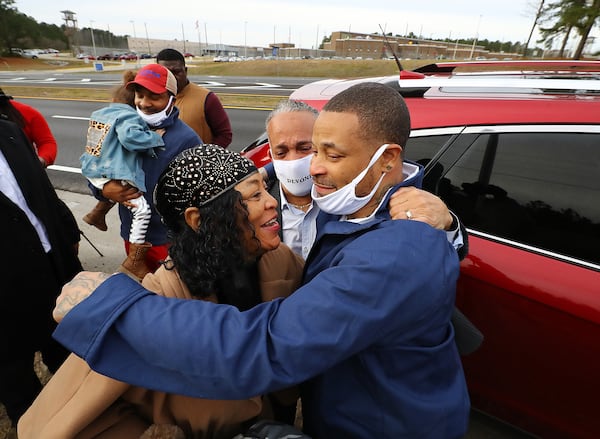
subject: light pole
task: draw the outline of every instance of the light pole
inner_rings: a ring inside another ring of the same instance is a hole
[[[205,48],[205,52],[208,53],[208,42],[207,31],[206,22],[204,22],[205,41],[206,45]]]
[[[93,48],[93,53],[95,59],[96,57],[96,49],[94,35],[93,30],[93,26],[94,20],[90,20],[90,26],[91,36]]]
[[[198,45],[199,55],[202,56],[203,54],[201,42],[201,35],[199,27],[199,23],[197,19],[195,25],[197,31],[198,37]]]
[[[245,21],[244,24],[244,58],[247,59],[247,21]]]
[[[129,20],[132,25],[133,31],[133,39],[137,39],[136,33],[135,24],[134,20]],[[132,41],[132,42],[131,46],[136,48],[136,50],[138,50],[137,43],[138,45],[137,41]]]
[[[479,29],[482,16],[483,15],[479,15],[479,18],[477,26],[475,38],[473,42],[470,55],[469,60],[472,60],[473,59],[474,51],[478,38]]]
[[[148,36],[147,25],[148,24],[144,23],[145,30],[147,43],[148,51],[149,54],[152,54],[150,47],[150,44]]]

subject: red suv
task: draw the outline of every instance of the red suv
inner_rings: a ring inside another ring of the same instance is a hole
[[[462,261],[457,290],[457,305],[486,336],[481,348],[462,359],[474,408],[544,438],[600,438],[599,394],[600,381],[600,62],[573,61],[503,62],[438,63],[390,77],[319,81],[297,89],[289,98],[301,100],[319,109],[335,94],[360,81],[376,81],[397,89],[405,98],[411,114],[412,132],[405,149],[405,158],[425,165],[424,188],[440,196],[461,219],[469,231],[469,255]],[[243,150],[260,166],[268,161],[266,136]]]

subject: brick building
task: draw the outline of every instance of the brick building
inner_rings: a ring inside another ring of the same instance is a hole
[[[424,39],[393,36],[387,36],[387,43],[381,34],[369,34],[341,31],[336,31],[331,34],[331,40],[324,44],[323,49],[334,52],[336,57],[349,58],[370,58],[375,59],[392,58],[393,54],[389,47],[391,46],[397,57],[402,59],[406,58],[415,59],[474,59],[483,57],[487,58],[499,55],[485,50],[482,46],[430,40]]]

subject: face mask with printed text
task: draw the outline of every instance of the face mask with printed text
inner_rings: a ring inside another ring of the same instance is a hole
[[[310,174],[310,164],[312,157],[312,153],[302,158],[294,160],[272,160],[276,175],[279,181],[287,191],[296,196],[303,196],[310,193],[312,186],[312,178]]]

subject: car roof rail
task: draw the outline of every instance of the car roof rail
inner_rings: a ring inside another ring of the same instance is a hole
[[[591,73],[582,75],[549,73],[545,69],[543,73],[530,75],[522,72],[517,76],[506,75],[502,72],[495,72],[491,75],[487,72],[459,75],[429,76],[422,72],[417,70],[409,72],[404,71],[400,73],[397,82],[398,91],[405,97],[422,97],[431,89],[436,89],[442,92],[490,94],[496,93],[525,94],[563,94],[594,95],[600,94],[600,75]],[[593,64],[594,68],[600,68],[600,61]],[[557,64],[553,62],[546,65],[568,65],[565,63]],[[424,69],[430,71],[434,69]]]
[[[433,63],[414,69],[413,72],[421,73],[425,75],[447,75],[456,74],[455,69],[462,68],[468,69],[469,74],[481,73],[482,74],[489,74],[489,68],[492,67],[499,69],[493,73],[514,71],[523,72],[549,72],[562,73],[585,72],[600,72],[600,61],[570,60],[526,60],[504,61],[473,61]],[[479,69],[484,67],[486,70]]]

